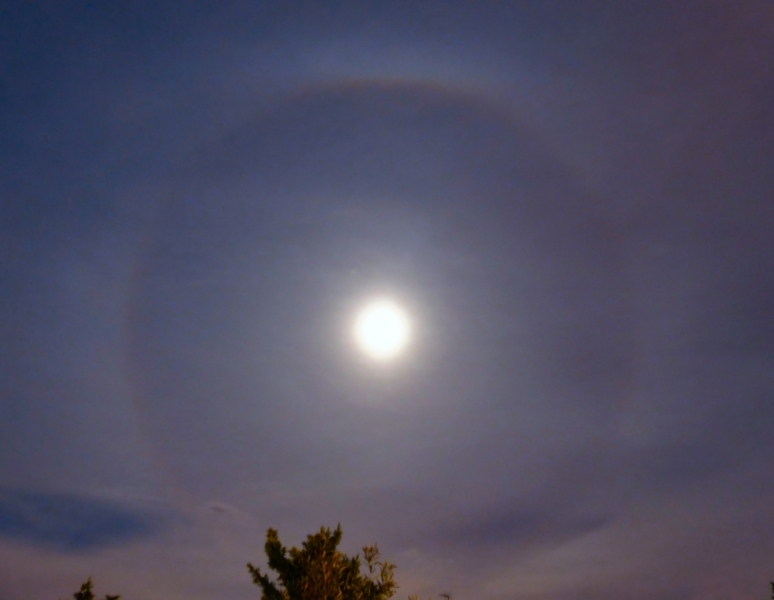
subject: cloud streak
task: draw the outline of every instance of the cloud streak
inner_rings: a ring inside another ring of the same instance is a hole
[[[0,489],[0,536],[18,542],[49,547],[62,552],[87,552],[157,535],[169,525],[170,515],[160,510],[148,507],[131,506],[125,503],[81,495]]]

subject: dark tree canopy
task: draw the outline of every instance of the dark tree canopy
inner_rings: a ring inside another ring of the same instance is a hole
[[[93,585],[90,577],[87,581],[82,584],[80,590],[74,593],[73,596],[74,600],[94,600],[95,598],[94,594],[92,590]],[[104,600],[119,600],[121,596],[117,595],[113,596],[109,595],[106,595]]]
[[[368,574],[360,574],[361,563],[360,556],[350,557],[336,550],[343,536],[340,524],[334,531],[323,527],[318,533],[308,536],[301,549],[294,547],[288,550],[280,543],[277,530],[268,529],[265,549],[268,559],[268,568],[277,572],[277,582],[272,580],[251,564],[247,565],[255,584],[262,588],[262,600],[385,600],[394,595],[397,586],[393,578],[395,565],[378,560],[378,545],[363,547],[363,556]]]

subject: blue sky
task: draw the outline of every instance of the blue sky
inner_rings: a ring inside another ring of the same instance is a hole
[[[0,10],[0,539],[0,596],[12,600],[65,596],[91,575],[99,591],[131,598],[257,598],[244,563],[260,564],[265,530],[274,526],[288,546],[323,526],[342,524],[347,553],[377,541],[385,557],[398,565],[399,595],[451,592],[455,598],[761,598],[771,580],[774,356],[773,237],[774,152],[771,6],[763,1],[677,2],[477,3],[256,3],[23,3]],[[377,366],[359,354],[350,332],[358,307],[373,295],[389,295],[406,308],[414,326],[412,345],[398,361]]]

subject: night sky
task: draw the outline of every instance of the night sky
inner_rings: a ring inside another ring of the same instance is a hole
[[[774,4],[766,0],[684,0],[541,2],[9,2],[0,7],[0,599],[65,598],[91,574],[99,594],[118,593],[128,600],[259,599],[244,563],[263,565],[265,531],[273,526],[287,545],[298,545],[309,533],[341,522],[347,554],[378,541],[383,557],[397,564],[398,598],[451,592],[455,600],[739,600],[768,598],[774,563]],[[365,300],[392,297],[411,317],[412,342],[395,361],[376,362],[353,343],[352,322]]]

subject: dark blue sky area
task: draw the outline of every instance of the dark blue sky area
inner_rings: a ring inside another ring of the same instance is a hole
[[[0,598],[61,598],[92,574],[98,587],[129,599],[256,598],[244,563],[261,564],[264,532],[274,526],[288,546],[324,525],[342,524],[347,553],[374,542],[397,567],[401,594],[501,600],[762,598],[773,578],[774,416],[774,73],[774,7],[765,1],[659,2],[123,3],[20,3],[0,9]],[[376,364],[356,349],[351,331],[358,308],[374,296],[389,296],[406,309],[413,327],[409,349],[392,363]]]

